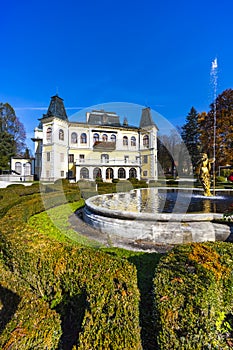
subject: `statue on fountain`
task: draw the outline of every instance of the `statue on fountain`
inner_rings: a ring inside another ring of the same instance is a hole
[[[213,159],[208,159],[208,157],[206,153],[202,153],[201,156],[201,158],[197,164],[198,165],[197,169],[197,173],[200,181],[204,190],[204,196],[212,196],[211,192],[210,191],[211,179],[210,175],[211,165],[215,160],[212,158]]]

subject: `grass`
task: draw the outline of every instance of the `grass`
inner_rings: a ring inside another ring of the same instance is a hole
[[[28,223],[31,226],[35,228],[41,233],[45,234],[49,237],[58,241],[62,243],[67,243],[88,246],[95,248],[99,248],[102,246],[97,242],[87,238],[82,235],[80,235],[77,231],[73,230],[69,222],[69,217],[78,209],[83,206],[84,202],[83,200],[78,201],[80,202],[68,203],[55,207],[41,213],[35,215],[29,218]]]

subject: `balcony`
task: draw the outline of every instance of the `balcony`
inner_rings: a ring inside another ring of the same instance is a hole
[[[93,146],[93,150],[96,151],[100,151],[104,150],[108,151],[112,151],[116,149],[116,142],[100,141],[96,141]]]
[[[140,166],[140,159],[134,160],[126,159],[128,160],[122,159],[117,159],[113,158],[111,159],[104,159],[100,160],[94,159],[76,159],[76,166],[100,166],[98,167],[105,166],[111,167],[114,166],[118,166],[122,167],[129,166],[131,167]]]

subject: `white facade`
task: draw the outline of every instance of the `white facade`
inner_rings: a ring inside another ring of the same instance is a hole
[[[39,127],[35,129],[35,136],[33,140],[35,143],[35,172],[38,178],[43,181],[54,181],[61,178],[66,178],[78,180],[83,179],[94,180],[99,177],[106,181],[111,181],[113,178],[126,179],[133,177],[146,180],[157,179],[157,128],[146,115],[151,112],[148,108],[143,111],[141,121],[144,120],[143,127],[134,127],[120,124],[118,115],[114,112],[94,111],[86,115],[87,123],[70,122],[67,118],[62,98],[53,95],[47,114],[42,117]]]
[[[20,157],[12,157],[11,160],[11,170],[12,174],[10,178],[10,181],[33,181],[34,177],[35,165],[35,159],[33,158],[28,158],[30,159],[25,158],[18,156]]]

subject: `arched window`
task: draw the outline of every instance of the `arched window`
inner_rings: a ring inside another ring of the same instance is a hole
[[[84,167],[85,168],[81,168],[80,173],[80,178],[87,179],[89,178],[89,170],[88,169]]]
[[[133,135],[131,138],[131,146],[136,146],[136,139]]]
[[[99,141],[99,135],[100,134],[96,133],[93,135],[93,139],[94,143]]]
[[[52,128],[50,127],[48,127],[46,133],[46,140],[47,142],[51,142],[52,140]]]
[[[31,175],[31,163],[27,162],[25,165],[25,175]]]
[[[108,142],[108,138],[107,134],[103,134],[102,137],[102,141],[106,142],[107,140]]]
[[[102,173],[100,168],[94,168],[93,173],[93,177],[94,179],[98,178],[102,178]]]
[[[114,173],[113,169],[111,168],[107,168],[106,171],[106,179],[113,179]]]
[[[129,171],[129,178],[136,178],[137,176],[137,172],[135,168],[131,168]]]
[[[112,134],[111,137],[111,142],[116,142],[116,135]]]
[[[64,140],[64,132],[61,128],[59,131],[59,140],[65,141]]]
[[[86,133],[82,133],[81,136],[81,140],[80,138],[81,142],[82,143],[84,144],[87,143],[87,137]]]
[[[126,178],[126,172],[124,168],[119,168],[118,171],[118,176],[119,180],[121,178]]]
[[[143,146],[148,148],[149,146],[149,136],[147,135],[146,134],[143,138]]]
[[[107,154],[101,154],[101,163],[109,163],[109,155]]]
[[[71,143],[76,144],[78,139],[77,137],[77,133],[76,132],[72,132],[71,137]]]
[[[128,145],[128,138],[129,137],[125,136],[123,138],[123,145],[126,146]]]
[[[16,162],[15,165],[15,170],[20,176],[22,173],[22,166],[21,162]]]

